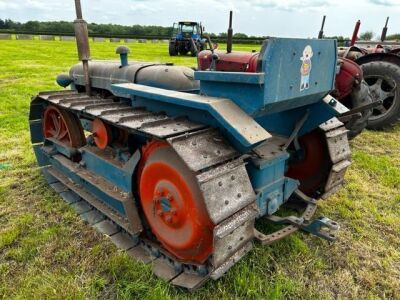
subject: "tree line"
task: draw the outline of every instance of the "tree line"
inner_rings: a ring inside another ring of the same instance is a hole
[[[172,27],[167,27],[152,25],[133,25],[129,26],[113,24],[105,24],[89,23],[88,26],[89,34],[95,35],[114,36],[118,36],[122,35],[127,36],[150,36],[167,37],[172,34]],[[61,21],[50,21],[46,22],[38,21],[29,21],[25,23],[17,22],[10,19],[0,19],[0,30],[21,31],[32,33],[42,33],[44,32],[56,35],[69,34],[74,35],[74,29],[73,22]],[[249,36],[243,33],[234,33],[234,39],[259,39],[268,38],[265,36]],[[375,34],[371,31],[367,31],[360,34],[360,40],[370,40],[374,38]],[[217,34],[213,33],[208,33],[211,38],[226,39],[227,32]],[[396,40],[400,39],[400,34],[387,35],[387,40]],[[341,42],[349,39],[349,37],[337,36],[324,38],[333,38]]]
[[[172,31],[172,27],[153,26],[153,25],[148,26],[138,25],[127,26],[112,24],[103,24],[89,23],[88,26],[89,34],[120,35],[143,35],[166,36],[170,35]],[[47,32],[55,34],[74,34],[74,27],[73,22],[61,21],[50,21],[46,22],[36,21],[29,21],[25,23],[18,22],[8,19],[4,20],[0,19],[0,29],[14,31],[41,32]]]
[[[124,35],[137,36],[161,36],[166,37],[172,35],[172,27],[167,27],[152,25],[133,25],[129,26],[113,24],[105,24],[89,23],[88,26],[89,34],[112,36]],[[24,31],[32,33],[39,32],[46,32],[54,34],[74,34],[74,29],[73,22],[61,21],[48,21],[44,22],[40,21],[29,21],[25,23],[17,22],[10,19],[0,19],[0,30],[20,31]],[[239,39],[242,38],[261,38],[259,37],[249,36],[243,33],[235,33],[234,37]],[[210,33],[210,37],[218,37],[222,38],[226,37],[226,33],[222,33],[218,34]]]

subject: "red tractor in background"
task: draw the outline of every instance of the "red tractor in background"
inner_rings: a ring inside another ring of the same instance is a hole
[[[394,126],[400,119],[400,49],[399,44],[393,43],[385,43],[387,29],[387,25],[389,18],[387,18],[381,34],[381,38],[379,42],[363,41],[357,42],[357,38],[361,23],[360,20],[357,21],[352,35],[352,38],[348,46],[339,48],[338,53],[340,57],[349,59],[361,66],[364,74],[364,81],[368,84],[371,96],[374,101],[380,101],[381,104],[373,108],[371,116],[369,118],[367,128],[374,130],[382,130]]]
[[[368,120],[371,116],[372,112],[372,107],[377,104],[372,103],[372,99],[369,92],[368,86],[363,79],[363,71],[358,64],[347,58],[340,57],[338,60],[338,69],[335,84],[336,89],[330,93],[351,110],[340,118],[349,131],[348,136],[352,138],[359,134],[367,125]],[[232,39],[233,35],[232,24],[232,12],[230,12],[230,16],[227,40],[227,51],[217,50],[205,50],[198,53],[198,69],[203,70],[211,70],[231,72],[248,72],[252,73],[257,71],[259,53],[254,51],[250,52],[240,52],[238,51],[232,52]]]

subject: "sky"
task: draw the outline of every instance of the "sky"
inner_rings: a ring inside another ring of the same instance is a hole
[[[81,0],[84,18],[89,22],[129,25],[133,24],[171,26],[173,22],[183,20],[202,21],[208,32],[220,33],[227,30],[229,9],[234,11],[233,27],[235,32],[242,32],[249,35],[266,36],[295,37],[304,38],[317,36],[323,15],[327,15],[325,30],[326,36],[342,35],[349,38],[357,18],[361,20],[361,32],[373,31],[377,37],[382,30],[386,17],[390,17],[388,34],[395,33],[400,33],[400,0],[276,0],[219,0],[202,0],[198,1],[182,0],[120,0],[116,1],[106,0]],[[17,21],[24,22],[30,20],[52,21],[63,20],[72,21],[75,17],[73,0],[58,1],[54,0],[0,0],[0,19],[8,18]]]

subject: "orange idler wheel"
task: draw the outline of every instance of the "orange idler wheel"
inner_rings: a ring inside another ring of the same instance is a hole
[[[212,251],[213,235],[213,225],[208,215],[202,194],[198,185],[195,174],[189,169],[173,149],[166,142],[154,141],[142,148],[142,166],[139,170],[139,185],[140,199],[146,219],[152,231],[165,248],[178,258],[187,261],[202,263],[208,258]]]
[[[83,146],[86,142],[82,126],[79,119],[73,114],[67,111],[65,111],[54,106],[50,105],[46,109],[44,113],[43,122],[43,133],[45,138],[53,138],[66,145],[70,147],[79,147]]]
[[[104,150],[109,144],[111,140],[111,132],[107,124],[106,124],[101,120],[97,118],[93,121],[92,126],[92,131],[95,143],[98,148]]]

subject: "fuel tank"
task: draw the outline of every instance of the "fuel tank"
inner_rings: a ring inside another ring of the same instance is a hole
[[[228,53],[224,51],[214,51],[214,54],[218,55],[218,59],[216,62],[216,71],[235,72],[248,72],[252,73],[256,72],[259,53],[255,52],[234,52]],[[212,63],[212,57],[213,53],[209,50],[203,50],[198,55],[198,64],[199,70],[205,70],[209,69]]]
[[[92,61],[88,63],[92,88],[111,91],[111,85],[121,83],[136,83],[164,89],[188,92],[195,92],[199,90],[199,81],[194,80],[194,71],[190,68],[182,66],[175,66],[171,64],[152,63],[144,62],[130,62],[128,66],[122,66],[119,61]],[[71,68],[69,73],[70,79],[78,90],[80,86],[84,87],[85,84],[82,64],[78,63]]]
[[[350,94],[355,86],[360,84],[363,78],[363,73],[361,67],[350,59],[343,58],[339,58],[338,63],[340,67],[340,71],[336,76],[335,85],[336,91],[335,97],[340,100],[344,98]]]

